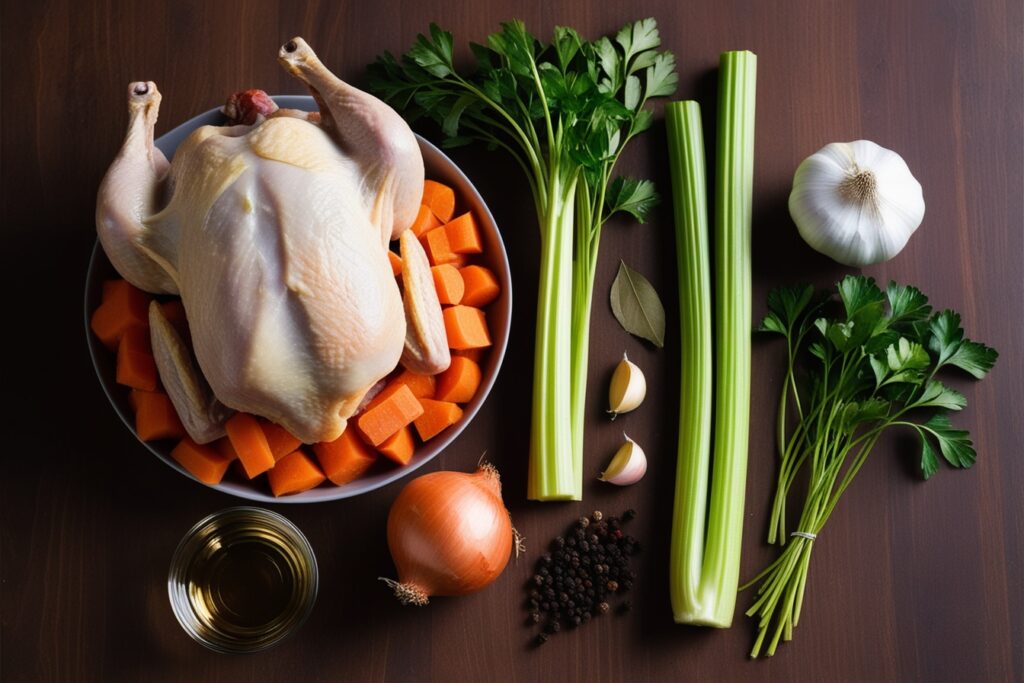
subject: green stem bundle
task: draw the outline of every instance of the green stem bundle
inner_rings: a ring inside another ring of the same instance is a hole
[[[774,655],[780,642],[791,640],[805,601],[811,554],[829,517],[885,431],[896,425],[916,429],[922,443],[921,469],[926,479],[934,473],[939,463],[932,442],[937,442],[942,456],[955,467],[969,467],[977,457],[967,432],[954,429],[943,412],[920,424],[906,419],[923,408],[959,410],[966,406],[966,398],[935,380],[936,371],[947,365],[959,367],[981,379],[994,364],[997,352],[963,337],[959,316],[950,310],[933,314],[920,290],[891,283],[884,294],[870,278],[849,276],[836,285],[844,313],[829,318],[829,301],[814,302],[812,287],[780,288],[769,295],[769,312],[761,328],[786,338],[788,361],[778,413],[779,474],[769,523],[768,542],[786,546],[778,558],[742,588],[760,584],[753,603],[746,613],[757,620],[757,634],[750,656]],[[799,519],[791,532],[786,523],[787,499],[800,472],[806,473],[807,484]],[[798,381],[797,371],[806,359],[812,359],[807,370],[807,383]],[[791,402],[797,410],[795,425],[789,426],[785,407]]]

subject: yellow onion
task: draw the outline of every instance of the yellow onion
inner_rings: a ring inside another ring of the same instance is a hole
[[[398,581],[384,579],[403,604],[425,605],[431,596],[457,596],[477,591],[494,581],[506,567],[513,548],[514,533],[510,517],[502,501],[500,480],[497,469],[485,463],[472,474],[444,471],[423,475],[410,482],[394,501],[389,514],[387,531],[389,548],[398,573]]]

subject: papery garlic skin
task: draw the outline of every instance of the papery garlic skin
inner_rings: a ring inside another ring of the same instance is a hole
[[[631,411],[639,407],[646,395],[646,380],[643,372],[636,364],[629,360],[626,352],[614,371],[609,388],[609,411],[613,420],[617,415]]]
[[[802,237],[814,249],[845,265],[858,267],[886,261],[900,252],[923,219],[925,208],[921,186],[901,156],[867,139],[846,143],[831,143],[806,159],[797,168],[789,201],[789,211]]]
[[[645,475],[647,468],[646,452],[623,432],[624,442],[615,455],[604,472],[600,475],[599,480],[622,486],[629,485],[637,482]]]

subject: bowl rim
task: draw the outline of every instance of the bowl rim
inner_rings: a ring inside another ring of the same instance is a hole
[[[472,400],[463,406],[463,415],[459,421],[418,449],[427,453],[415,454],[408,464],[384,471],[369,478],[361,478],[344,485],[322,485],[300,493],[278,497],[243,482],[228,481],[213,485],[201,482],[157,446],[165,441],[147,442],[140,439],[134,427],[134,417],[121,405],[122,401],[113,394],[113,379],[103,377],[99,353],[110,353],[92,333],[90,323],[95,301],[94,293],[100,285],[95,279],[103,277],[97,271],[109,263],[98,239],[94,242],[85,277],[83,303],[86,340],[94,372],[112,408],[137,441],[166,465],[205,487],[239,498],[262,503],[303,504],[333,501],[356,496],[376,490],[407,476],[432,460],[452,443],[472,421],[489,395],[499,373],[507,349],[513,306],[510,265],[501,231],[489,208],[473,183],[453,161],[437,147],[420,135],[415,134],[427,166],[429,159],[443,167],[462,187],[463,202],[473,211],[481,215],[484,225],[493,226],[494,243],[487,246],[492,262],[500,267],[496,273],[502,288],[499,298],[505,300],[505,306],[499,307],[493,301],[488,310],[488,318],[492,326],[492,343],[480,386]],[[155,138],[154,144],[170,159],[182,139],[201,125],[223,125],[224,117],[219,107],[202,112]],[[281,107],[315,111],[316,103],[312,96],[272,95],[272,99]],[[498,309],[503,309],[503,315],[498,316]]]

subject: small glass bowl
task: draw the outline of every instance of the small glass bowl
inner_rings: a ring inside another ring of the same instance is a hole
[[[274,646],[293,633],[306,621],[315,603],[318,591],[318,569],[314,553],[307,539],[295,525],[279,514],[262,508],[241,506],[213,513],[193,526],[180,542],[172,557],[168,578],[168,593],[172,609],[180,625],[193,639],[212,650],[223,653],[245,653],[261,651]]]

